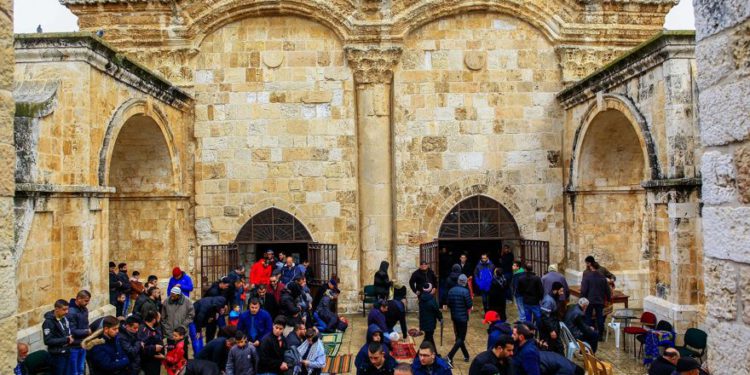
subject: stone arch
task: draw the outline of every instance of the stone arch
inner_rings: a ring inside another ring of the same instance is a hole
[[[484,194],[477,194],[463,199],[457,204],[453,206],[445,216],[443,216],[438,234],[438,238],[450,238],[459,240],[467,238],[471,239],[480,238],[499,238],[516,239],[520,238],[520,231],[516,221],[512,214],[501,204],[496,200]],[[488,221],[484,224],[491,224],[485,228],[480,225],[474,225],[478,222],[470,221],[469,225],[459,223],[466,212],[476,214],[475,218],[479,220],[482,216]],[[491,212],[497,213],[497,217],[492,217]],[[469,228],[460,228],[467,225]]]
[[[180,168],[176,150],[174,136],[169,127],[166,116],[158,106],[154,106],[145,99],[134,99],[126,100],[113,114],[105,132],[101,150],[99,154],[98,179],[100,186],[107,186],[109,183],[110,166],[117,139],[124,126],[135,116],[144,116],[150,118],[158,127],[165,142],[169,156],[172,180],[171,185],[172,191],[180,191],[180,186],[181,176],[179,172]]]
[[[499,2],[495,0],[482,0],[469,2],[461,1],[443,6],[436,6],[429,2],[423,2],[417,6],[411,7],[394,18],[393,34],[403,38],[423,26],[440,19],[471,12],[498,13],[514,17],[531,25],[542,33],[546,39],[552,43],[556,42],[561,38],[560,31],[564,27],[558,16],[540,7],[533,5],[533,2],[518,0]]]
[[[243,242],[296,242],[300,241],[313,242],[313,237],[309,230],[302,221],[294,215],[284,210],[274,207],[270,207],[251,216],[239,231],[234,242],[238,243]],[[275,228],[271,228],[271,224],[277,223],[282,220],[284,224]]]
[[[319,2],[304,0],[289,0],[282,2],[275,0],[225,0],[216,5],[206,8],[194,15],[188,30],[189,35],[194,35],[194,46],[199,47],[207,36],[224,26],[246,18],[270,16],[293,16],[308,19],[318,23],[329,29],[342,41],[347,40],[352,33],[352,25],[348,18],[343,15],[347,14],[337,9],[327,1]]]
[[[568,190],[573,191],[580,188],[581,169],[580,165],[587,136],[592,130],[592,124],[598,124],[603,120],[603,116],[614,116],[616,120],[624,120],[631,126],[643,155],[643,179],[659,179],[659,164],[656,151],[656,146],[653,140],[646,120],[631,100],[625,96],[617,94],[604,94],[601,100],[591,104],[587,110],[574,136],[573,145],[571,156]]]
[[[313,225],[305,224],[312,222],[310,216],[298,206],[283,199],[274,197],[261,200],[249,207],[245,206],[243,210],[246,214],[241,216],[237,221],[243,225],[249,221],[255,216],[262,212],[271,208],[275,208],[291,215],[303,225],[312,238],[315,238],[317,233],[317,228]]]
[[[439,195],[426,207],[422,221],[422,232],[423,240],[430,240],[437,237],[440,226],[445,218],[452,209],[462,201],[472,196],[481,195],[493,199],[509,211],[519,227],[519,233],[522,237],[530,233],[525,233],[524,227],[519,219],[531,215],[534,210],[528,203],[515,197],[515,188],[504,183],[500,177],[488,175],[480,175],[468,176],[449,185],[441,187]]]

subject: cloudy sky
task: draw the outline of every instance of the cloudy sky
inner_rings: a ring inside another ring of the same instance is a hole
[[[77,31],[77,18],[66,8],[59,4],[58,0],[15,0],[14,4],[15,12],[15,33],[22,33],[35,32],[38,25],[42,25],[43,31],[48,32],[73,31]],[[692,0],[681,0],[678,6],[674,7],[670,13],[666,17],[665,27],[672,30],[685,29],[694,29],[694,21],[692,5]]]

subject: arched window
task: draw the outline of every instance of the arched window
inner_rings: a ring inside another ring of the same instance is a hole
[[[312,237],[303,224],[292,215],[286,212],[276,208],[269,208],[255,215],[242,227],[237,236],[235,242],[240,243],[301,242],[312,242]]]
[[[446,216],[442,223],[439,233],[439,239],[516,239],[520,238],[518,227],[510,212],[498,202],[485,196],[478,195],[466,199],[457,204]]]

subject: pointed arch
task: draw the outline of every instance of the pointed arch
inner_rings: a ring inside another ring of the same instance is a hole
[[[438,239],[496,239],[520,239],[520,232],[517,224],[510,211],[497,201],[485,195],[478,194],[464,199],[453,207],[443,218],[438,235]]]
[[[235,240],[236,243],[260,243],[283,242],[287,243],[294,242],[313,242],[312,237],[309,231],[305,225],[293,215],[285,211],[272,206],[252,216],[242,227],[239,231]]]

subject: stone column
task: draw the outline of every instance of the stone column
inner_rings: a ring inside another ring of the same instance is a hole
[[[700,132],[704,149],[701,161],[704,253],[703,262],[707,315],[704,324],[708,330],[708,360],[713,374],[750,374],[750,351],[746,348],[750,338],[750,119],[750,48],[750,3],[743,1],[694,0],[697,45],[696,54],[698,77]]]
[[[391,95],[393,75],[393,69],[398,62],[402,51],[399,47],[385,48],[376,47],[370,48],[357,46],[345,48],[347,60],[353,72],[356,89],[357,129],[358,147],[358,175],[360,239],[360,279],[363,284],[371,284],[373,276],[382,260],[386,260],[393,264],[393,184],[392,169],[393,163],[391,117]],[[388,273],[396,275],[392,265]]]
[[[15,315],[17,308],[16,285],[16,261],[14,251],[14,203],[13,199],[15,192],[15,153],[13,129],[13,122],[15,107],[12,95],[15,62],[13,44],[13,0],[0,2],[0,61],[4,62],[0,66],[0,162],[3,166],[0,170],[0,302],[0,348],[0,374],[12,374],[16,361],[16,351],[15,342],[17,327]]]

